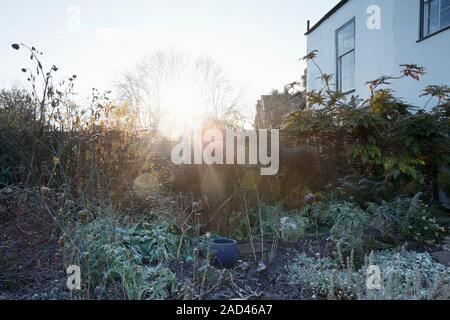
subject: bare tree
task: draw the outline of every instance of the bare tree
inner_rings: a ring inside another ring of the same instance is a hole
[[[241,116],[240,110],[241,94],[235,91],[233,84],[221,67],[210,57],[202,57],[197,60],[195,66],[196,74],[202,87],[202,95],[204,96],[206,108],[206,113],[208,117],[217,120],[229,121],[238,120]]]
[[[158,128],[162,117],[170,113],[164,103],[168,95],[172,96],[178,95],[182,101],[185,91],[195,92],[201,99],[196,107],[197,117],[202,117],[204,121],[211,119],[231,121],[241,118],[239,112],[241,97],[240,93],[236,91],[231,80],[211,57],[202,57],[193,59],[181,51],[173,49],[169,50],[160,50],[156,51],[139,62],[133,70],[122,73],[116,83],[116,88],[120,98],[134,107],[141,114],[141,126],[145,128]],[[180,85],[184,87],[183,92],[179,92]],[[192,107],[187,104],[186,108]]]

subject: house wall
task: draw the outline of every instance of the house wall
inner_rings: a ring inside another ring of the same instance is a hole
[[[355,80],[356,86],[355,94],[367,99],[369,91],[365,83],[382,75],[398,74],[401,69],[400,64],[413,63],[425,67],[428,72],[420,82],[410,79],[403,79],[393,83],[392,88],[396,91],[397,95],[409,103],[422,107],[426,104],[427,98],[420,96],[422,89],[431,84],[450,84],[450,29],[422,41],[418,42],[420,30],[420,0],[352,0],[343,6],[308,36],[308,52],[319,50],[316,60],[324,73],[336,75],[336,54],[335,31],[354,17],[356,30],[355,40],[356,60]],[[372,5],[378,5],[381,10],[381,29],[370,30],[367,26],[367,21],[370,16],[367,12],[367,8]],[[310,61],[308,67],[308,91],[321,89],[323,85],[317,78],[319,73]]]

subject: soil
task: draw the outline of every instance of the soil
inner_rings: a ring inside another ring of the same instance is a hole
[[[69,296],[66,287],[66,278],[63,266],[63,258],[59,249],[57,233],[53,221],[47,212],[38,210],[33,211],[27,210],[27,204],[18,192],[13,191],[7,195],[0,193],[0,299],[65,299]]]
[[[314,235],[296,243],[280,245],[277,249],[273,259],[269,261],[270,252],[265,252],[264,258],[258,253],[255,261],[253,252],[241,257],[234,268],[226,270],[221,270],[217,267],[212,266],[213,274],[224,274],[222,279],[207,279],[203,287],[201,285],[203,273],[197,276],[197,286],[192,285],[194,277],[194,264],[173,263],[169,266],[183,284],[187,284],[188,297],[183,290],[177,295],[171,298],[177,299],[190,298],[212,300],[245,299],[270,300],[298,300],[311,299],[313,294],[306,286],[300,286],[291,282],[288,276],[286,262],[293,259],[301,252],[314,256],[318,254],[325,256],[330,255],[332,246],[325,236],[321,236],[318,240]],[[267,242],[264,247],[271,247],[271,243]],[[248,242],[239,245],[249,246]],[[191,295],[192,290],[197,294]],[[255,247],[259,246],[255,243]]]

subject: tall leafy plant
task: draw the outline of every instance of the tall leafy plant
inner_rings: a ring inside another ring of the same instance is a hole
[[[425,73],[425,69],[413,64],[403,64],[398,76],[383,76],[375,80],[367,82],[371,95],[366,101],[356,96],[349,97],[334,89],[333,76],[324,74],[315,61],[318,52],[314,51],[303,58],[317,66],[321,75],[320,78],[324,84],[322,89],[308,92],[308,108],[291,114],[285,123],[288,128],[296,129],[301,137],[317,137],[328,150],[343,154],[347,160],[361,175],[371,179],[392,184],[399,190],[403,191],[423,186],[428,178],[436,179],[440,167],[450,164],[450,123],[448,115],[448,108],[450,99],[449,86],[429,86],[423,91],[423,96],[430,96],[428,104],[432,101],[437,101],[436,107],[430,112],[408,104],[395,97],[389,86],[393,81],[408,78],[418,81]]]

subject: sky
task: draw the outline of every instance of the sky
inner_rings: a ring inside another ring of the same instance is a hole
[[[60,68],[60,75],[77,75],[77,91],[80,96],[87,96],[93,86],[102,90],[114,89],[113,84],[121,72],[132,69],[139,60],[157,50],[176,49],[193,56],[210,56],[219,64],[238,89],[243,92],[243,100],[248,109],[244,113],[251,116],[258,98],[274,89],[282,89],[286,84],[299,79],[306,65],[297,60],[306,54],[306,40],[305,33],[307,20],[314,24],[339,0],[226,0],[219,1],[205,0],[138,0],[118,1],[94,0],[68,1],[64,0],[16,1],[0,0],[0,87],[25,86],[26,82],[20,69],[28,64],[28,56],[11,48],[11,43],[23,43],[33,46],[44,52],[43,62],[50,66],[54,64]]]

